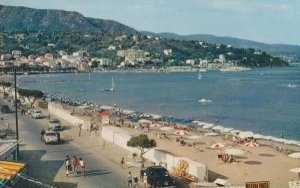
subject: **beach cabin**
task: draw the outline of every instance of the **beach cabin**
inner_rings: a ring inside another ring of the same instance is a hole
[[[102,125],[109,125],[110,119],[110,114],[108,110],[102,110],[99,112],[100,118],[101,116],[101,121]]]

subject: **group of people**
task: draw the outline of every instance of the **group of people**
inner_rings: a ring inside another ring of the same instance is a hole
[[[138,184],[139,180],[137,175],[133,176],[132,176],[131,172],[129,172],[127,178],[127,187],[132,187],[137,188],[138,186]]]
[[[77,170],[79,165],[80,167],[80,169],[81,177],[85,177],[85,164],[82,158],[79,158],[79,161],[76,156],[73,156],[72,160],[67,154],[65,161],[66,177],[69,178],[70,172],[73,172],[74,175],[77,175],[78,170]]]

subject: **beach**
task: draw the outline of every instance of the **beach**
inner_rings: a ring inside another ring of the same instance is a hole
[[[246,147],[231,140],[228,134],[221,134],[217,136],[208,136],[207,133],[212,131],[211,129],[199,131],[187,131],[191,128],[181,125],[167,122],[155,121],[157,125],[172,127],[170,131],[162,131],[160,126],[151,126],[149,131],[140,124],[126,120],[122,123],[118,117],[119,116],[114,115],[111,120],[111,126],[115,126],[126,132],[131,136],[136,136],[140,134],[147,134],[149,138],[154,139],[157,143],[157,148],[164,150],[177,156],[181,156],[206,165],[208,170],[208,181],[213,181],[218,178],[226,179],[234,185],[245,186],[245,182],[270,181],[271,187],[276,187],[281,188],[288,187],[288,182],[297,179],[297,174],[292,174],[289,170],[298,166],[298,160],[287,156],[290,154],[300,150],[299,146],[280,143],[268,140],[259,139],[255,140],[259,147]],[[245,152],[241,155],[235,156],[236,161],[231,163],[226,163],[216,157],[221,153],[225,153],[228,148],[240,149]],[[178,129],[185,129],[188,133],[182,137],[188,144],[181,146],[175,139],[179,137],[174,132]],[[124,153],[128,153],[125,160],[130,160],[131,153],[127,151],[122,151],[119,156],[112,157],[118,159],[124,157]],[[225,145],[225,147],[221,149],[212,149],[209,147],[216,143],[221,143]],[[168,139],[158,138],[158,134],[162,133],[164,133]],[[199,136],[198,140],[192,140],[188,138],[191,136]],[[115,145],[111,145],[110,146],[114,148],[122,149]],[[106,144],[105,146],[107,150],[113,152],[112,150],[107,148],[109,145]],[[105,154],[109,158],[111,154],[109,152]],[[192,188],[194,183],[189,183]],[[115,153],[115,151],[113,155],[119,155]],[[150,160],[148,164],[152,164]],[[88,118],[88,116],[83,117]]]

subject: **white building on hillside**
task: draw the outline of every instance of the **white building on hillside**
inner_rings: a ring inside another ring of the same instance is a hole
[[[172,55],[172,49],[166,49],[162,52],[164,52],[164,54],[168,56],[168,55]]]

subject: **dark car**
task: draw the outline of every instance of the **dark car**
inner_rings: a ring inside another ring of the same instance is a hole
[[[144,172],[145,173],[147,178],[148,186],[152,188],[174,188],[176,187],[175,182],[171,177],[166,169],[160,166],[151,166],[146,169],[141,171],[141,180],[144,176]]]
[[[6,113],[10,113],[11,111],[8,106],[9,105],[3,105],[0,110],[2,114],[3,112],[3,114]]]

